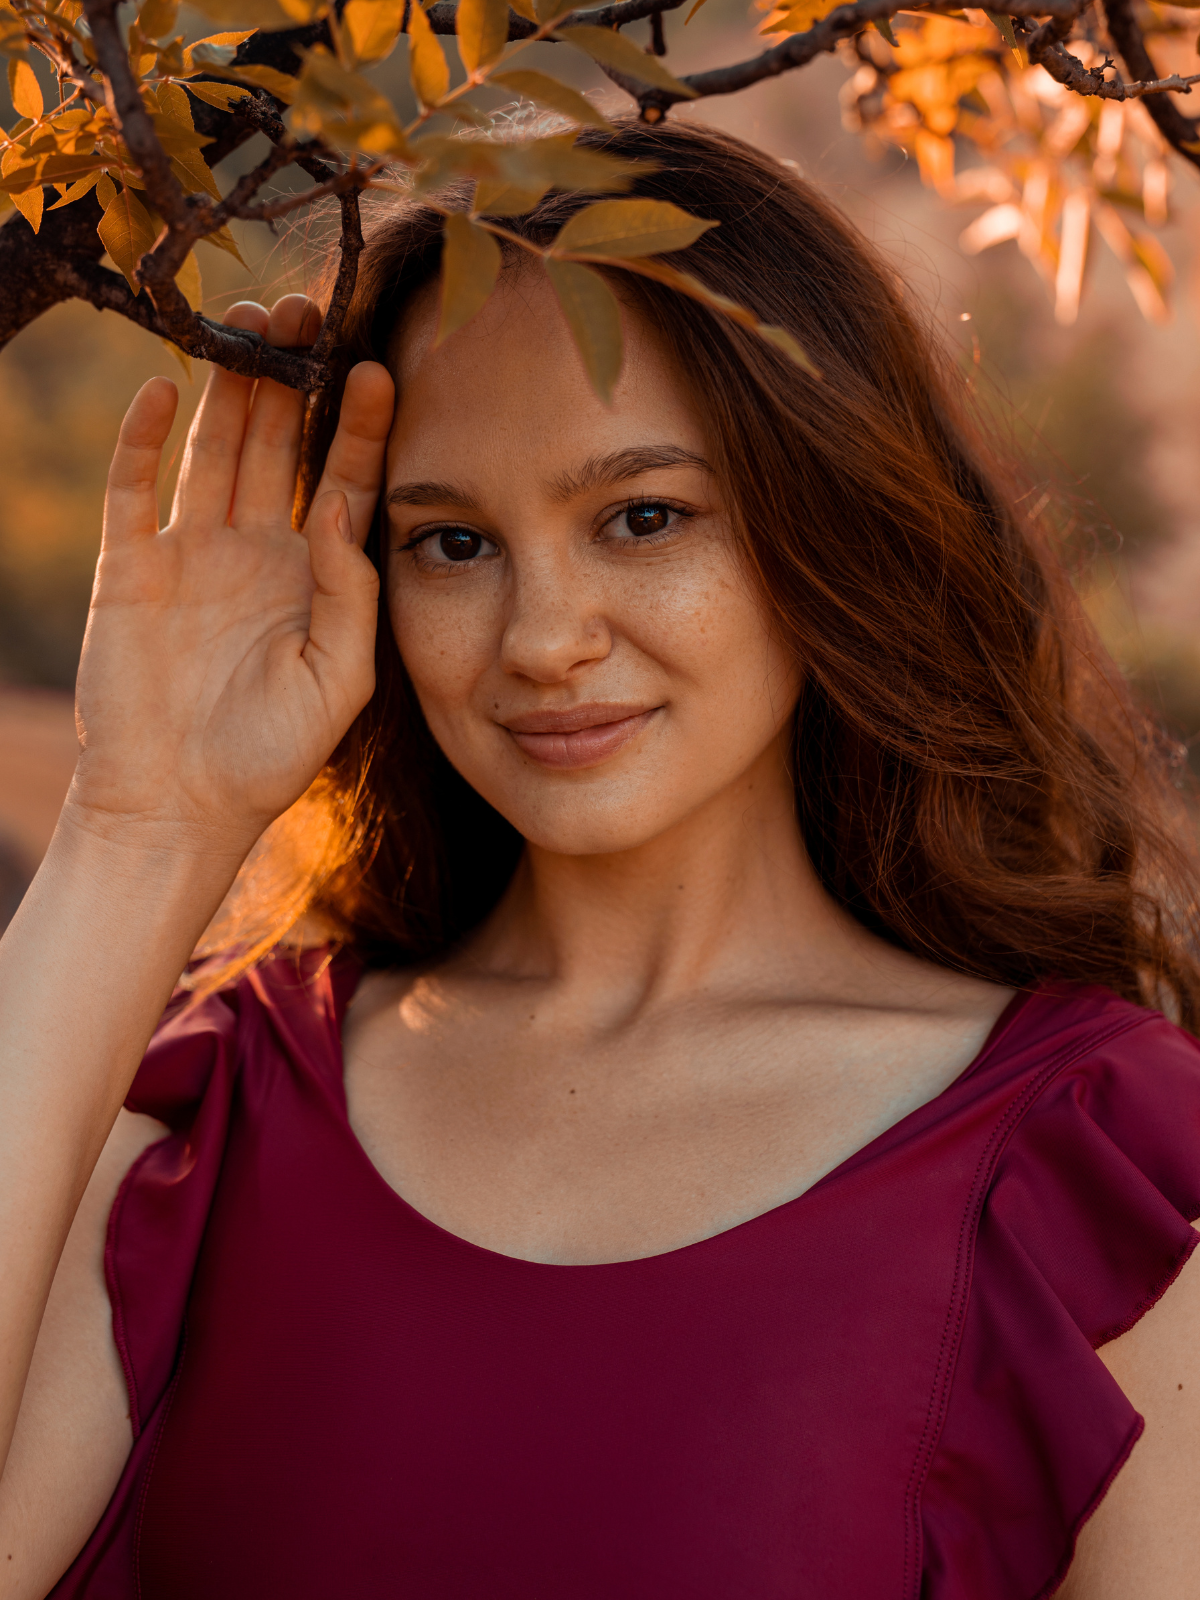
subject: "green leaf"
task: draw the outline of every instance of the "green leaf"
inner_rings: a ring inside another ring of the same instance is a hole
[[[153,248],[157,235],[146,209],[131,189],[124,186],[106,208],[97,230],[107,252],[125,276],[134,294],[140,293],[141,286],[135,275],[136,266],[141,257]]]
[[[623,357],[623,342],[619,303],[601,275],[588,266],[551,259],[545,260],[546,269],[573,336],[594,391],[605,405],[610,405],[614,386],[620,373]]]
[[[646,199],[598,201],[569,219],[555,239],[551,248],[556,253],[588,254],[611,258],[628,258],[667,253],[686,248],[717,223],[697,218],[669,202]]]
[[[410,43],[410,75],[413,88],[420,103],[425,106],[434,106],[444,97],[449,87],[449,70],[445,55],[438,40],[434,34],[419,0],[412,0],[408,28]]]
[[[356,64],[380,61],[390,54],[400,36],[406,0],[348,0],[341,17],[343,31],[348,37]]]
[[[654,56],[642,50],[626,37],[615,31],[591,25],[574,25],[562,29],[557,36],[574,45],[599,63],[637,80],[668,91],[682,99],[696,98],[696,92],[684,85]]]
[[[502,262],[501,251],[493,236],[459,211],[446,216],[444,227],[444,244],[441,267],[441,297],[439,325],[434,343],[438,345],[467,322],[481,309],[493,290]]]
[[[544,73],[529,68],[491,74],[488,81],[511,89],[522,97],[560,113],[579,123],[607,129],[612,125],[582,94]]]
[[[458,0],[455,18],[455,25],[461,59],[469,76],[489,66],[499,58],[507,42],[508,26],[508,0]]]
[[[895,47],[898,43],[891,25],[890,19],[886,17],[874,19],[874,25],[877,30],[884,38],[888,44]]]

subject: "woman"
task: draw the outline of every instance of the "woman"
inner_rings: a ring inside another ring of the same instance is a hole
[[[773,163],[724,135],[630,124],[588,141],[659,163],[637,186],[721,223],[685,253],[688,269],[802,340],[821,380],[703,307],[617,272],[629,353],[611,410],[595,400],[539,265],[515,247],[495,299],[447,343],[435,344],[439,217],[418,205],[378,213],[349,327],[356,365],[303,462],[297,396],[214,371],[194,427],[170,525],[159,533],[154,484],[176,397],[163,379],[145,386],[121,428],[79,689],[81,763],[50,854],[3,944],[3,1438],[0,1591],[9,1596],[483,1596],[1031,1600],[1066,1581],[1071,1600],[1164,1600],[1190,1593],[1197,1502],[1200,1278],[1188,1262],[1200,1200],[1196,875],[1159,756],[1031,530],[983,467],[898,287],[842,219]],[[225,908],[226,953],[198,966],[145,1051],[170,992],[260,835],[302,795]],[[229,314],[280,345],[312,337],[306,301]],[[536,246],[583,201],[552,196],[512,227]],[[288,520],[299,464],[305,533]]]

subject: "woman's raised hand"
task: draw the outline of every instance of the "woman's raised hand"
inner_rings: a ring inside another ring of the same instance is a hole
[[[393,383],[383,366],[363,362],[348,379],[337,433],[304,531],[290,526],[304,406],[301,395],[276,383],[214,370],[190,433],[170,521],[160,532],[156,488],[161,455],[178,404],[176,386],[161,377],[143,386],[124,420],[109,476],[103,539],[79,678],[77,703],[83,750],[68,806],[85,826],[126,835],[131,828],[158,847],[240,852],[309,785],[371,693],[378,581],[363,549],[377,497],[393,406]],[[284,346],[311,342],[319,325],[315,306],[294,294],[268,312],[253,304],[234,305],[225,320]]]

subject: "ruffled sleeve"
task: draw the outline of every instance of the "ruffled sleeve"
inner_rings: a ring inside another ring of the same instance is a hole
[[[1051,1594],[1066,1575],[1079,1529],[1101,1499],[1142,1432],[1142,1421],[1094,1351],[1130,1328],[1170,1286],[1200,1238],[1189,1223],[1200,1214],[1200,1046],[1156,1013],[1141,1013],[1137,1024],[1080,1056],[1047,1084],[1014,1129],[997,1165],[978,1225],[970,1292],[944,1426],[926,1486],[923,1510],[925,1600],[1030,1600]]]
[[[195,1003],[188,993],[177,993],[152,1040],[126,1101],[127,1108],[155,1117],[170,1128],[168,1136],[149,1146],[131,1166],[110,1213],[105,1252],[105,1269],[117,1345],[125,1371],[135,1447],[105,1513],[82,1552],[52,1592],[50,1600],[131,1600],[136,1591],[133,1556],[140,1487],[153,1455],[157,1419],[167,1399],[179,1351],[187,1299],[224,1152],[239,1057],[239,1015],[246,993],[244,983]]]

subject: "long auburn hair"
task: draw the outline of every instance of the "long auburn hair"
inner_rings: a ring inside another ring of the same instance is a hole
[[[965,416],[962,382],[906,299],[898,279],[854,228],[810,186],[769,157],[726,134],[672,120],[652,127],[631,119],[580,134],[579,144],[651,163],[632,189],[720,223],[670,261],[797,337],[822,374],[813,378],[766,341],[680,293],[613,268],[609,278],[665,344],[702,420],[747,563],[770,619],[803,668],[793,750],[797,821],[814,868],[829,894],[884,939],[941,965],[1019,988],[1047,976],[1104,985],[1134,1002],[1163,1006],[1189,1029],[1200,1030],[1198,877],[1187,816],[1162,741],[1091,630],[1068,579]],[[237,947],[239,970],[303,926],[354,948],[369,965],[405,963],[434,956],[482,920],[505,890],[523,845],[515,829],[460,778],[430,736],[380,602],[377,690],[308,794],[271,831],[244,871],[208,946]],[[441,215],[416,199],[393,199],[375,206],[345,331],[347,358],[386,360],[405,302],[440,272]],[[552,194],[507,227],[544,246],[587,197]],[[340,390],[319,400],[302,469],[299,505],[313,492],[336,421]],[[381,568],[387,552],[378,518],[367,551]]]

